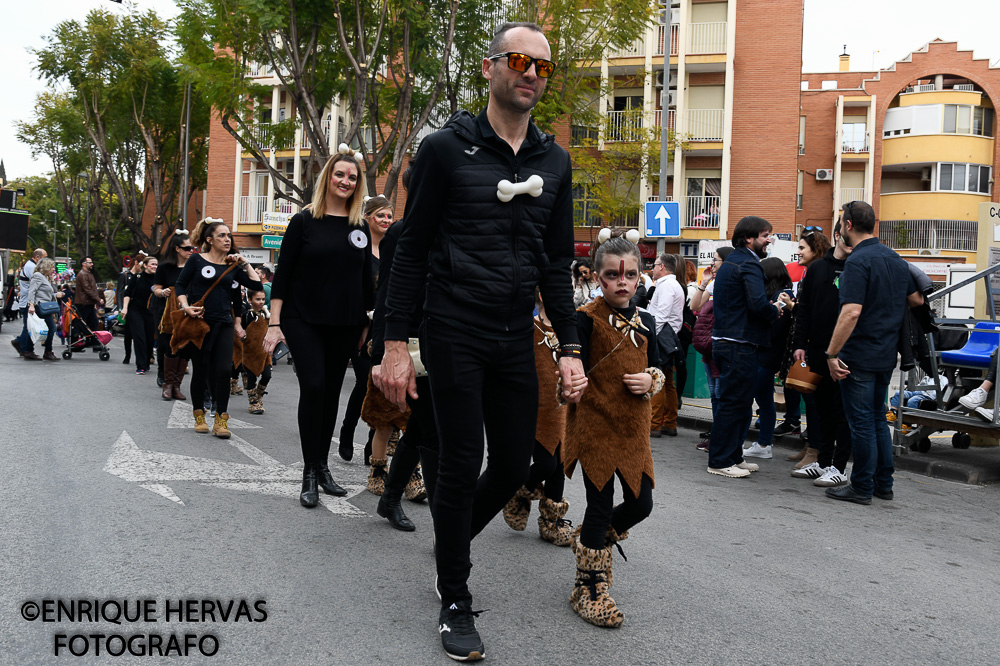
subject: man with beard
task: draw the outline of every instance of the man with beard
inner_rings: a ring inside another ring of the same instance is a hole
[[[756,382],[759,348],[769,345],[771,323],[781,316],[782,310],[767,298],[760,259],[764,258],[771,236],[772,225],[762,217],[748,216],[741,219],[735,228],[732,243],[734,248],[717,273],[713,295],[715,318],[712,337],[714,361],[721,371],[718,405],[711,431],[708,473],[731,478],[745,477],[758,469],[757,465],[743,460],[742,443],[752,415],[754,389]]]
[[[440,440],[438,479],[433,508],[439,593],[442,601],[438,629],[447,656],[464,661],[484,658],[485,649],[477,631],[468,580],[471,568],[470,543],[527,480],[535,438],[538,392],[533,333],[534,291],[539,286],[560,344],[558,361],[564,400],[578,403],[587,384],[573,310],[570,265],[573,257],[572,174],[569,155],[531,122],[530,114],[554,71],[549,44],[538,25],[508,22],[497,29],[481,68],[490,86],[488,107],[476,117],[463,111],[422,142],[414,163],[402,232],[397,245],[386,298],[385,353],[380,369],[383,393],[402,409],[408,395],[418,399],[413,364],[407,349],[412,314],[423,299],[424,321],[419,350],[428,375]],[[489,455],[482,474],[484,427]]]

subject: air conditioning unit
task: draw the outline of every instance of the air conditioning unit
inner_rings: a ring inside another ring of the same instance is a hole
[[[677,93],[675,90],[669,90],[667,96],[667,105],[670,109],[676,107],[676,103]]]
[[[678,76],[676,71],[671,71],[669,76],[668,83],[668,88],[672,89],[676,89],[678,86]]]
[[[932,167],[924,167],[921,172],[921,181],[927,182],[931,181],[932,171]]]
[[[816,181],[832,181],[834,173],[832,169],[817,169],[816,174]]]
[[[664,85],[664,71],[656,71],[654,77],[654,86],[662,88]]]
[[[940,256],[940,251],[938,250],[926,249],[922,249],[918,251],[918,256]]]

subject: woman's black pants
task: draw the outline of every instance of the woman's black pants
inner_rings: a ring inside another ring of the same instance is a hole
[[[227,413],[230,394],[230,370],[232,363],[234,336],[234,327],[233,323],[210,322],[211,327],[205,338],[200,351],[196,352],[192,359],[192,371],[190,388],[192,407],[196,410],[204,409],[204,403],[206,395],[206,388],[210,386],[217,414]]]
[[[153,353],[155,332],[152,313],[148,309],[144,310],[131,310],[127,316],[127,324],[131,331],[135,360],[136,370],[148,371]]]
[[[326,464],[336,423],[341,391],[348,362],[352,355],[357,349],[362,330],[361,326],[328,326],[308,324],[300,319],[282,317],[282,328],[287,344],[294,359],[300,391],[298,410],[298,422],[303,458],[305,464]],[[229,370],[232,358],[226,364],[227,388]]]

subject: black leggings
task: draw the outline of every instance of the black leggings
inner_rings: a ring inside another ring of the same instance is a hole
[[[282,317],[282,329],[288,346],[295,360],[296,374],[300,390],[298,409],[298,422],[303,459],[306,464],[326,464],[336,422],[341,390],[348,362],[357,347],[362,328],[358,326],[331,326],[313,325],[298,319]],[[225,371],[228,376],[231,358]]]
[[[535,365],[533,338],[530,329],[520,339],[506,341],[481,338],[433,319],[426,321],[426,344],[423,352],[431,384],[440,444],[439,472],[433,507],[437,548],[437,571],[444,605],[471,598],[467,583],[471,568],[470,541],[496,516],[527,479],[533,447],[538,403],[538,383]],[[484,427],[488,452],[486,469],[481,474],[484,451]]]
[[[345,409],[342,431],[352,436],[358,424],[367,390],[369,374],[373,363],[365,350],[359,350],[351,356],[351,364],[355,378],[355,384]]]
[[[147,309],[130,311],[127,315],[127,324],[131,331],[135,357],[136,370],[148,371],[153,353],[155,332],[152,313]]]
[[[544,482],[544,493],[545,497],[556,502],[561,502],[563,497],[565,477],[559,447],[555,454],[551,454],[536,440],[534,447],[533,460],[525,486],[530,491],[536,489],[539,484]]]
[[[272,370],[270,365],[266,366],[259,377],[251,374],[241,365],[243,372],[244,383],[247,390],[253,390],[258,384],[262,387],[266,388],[270,381],[272,374]]]
[[[834,466],[843,474],[852,452],[852,443],[850,427],[845,415],[840,386],[827,375],[823,375],[810,402],[814,405],[817,428],[810,427],[810,440],[809,445],[818,450],[818,464],[824,468]],[[807,416],[812,418],[807,402]]]
[[[387,489],[402,493],[419,461],[423,463],[423,476],[429,504],[432,508],[437,479],[438,455],[439,446],[429,382],[425,376],[416,380],[419,399],[414,401],[409,395],[407,401],[411,410],[406,430],[397,445],[396,452],[391,461],[387,481]]]
[[[615,507],[614,502],[614,478],[610,479],[600,491],[583,471],[583,477],[586,490],[587,504],[582,525],[580,539],[583,546],[594,549],[601,549],[605,547],[605,539],[608,526],[613,526],[616,532],[620,535],[649,516],[653,508],[652,493],[652,482],[647,475],[643,475],[638,499],[618,472],[617,474],[623,491],[623,502]]]
[[[234,325],[231,323],[209,322],[211,327],[205,338],[200,351],[196,352],[192,360],[192,371],[190,389],[192,405],[195,410],[203,410],[207,387],[211,386],[211,393],[214,399],[216,413],[226,413],[230,395],[229,375],[232,362]]]

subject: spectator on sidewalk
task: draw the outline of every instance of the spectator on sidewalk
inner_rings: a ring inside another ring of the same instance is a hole
[[[678,333],[683,323],[683,310],[685,303],[684,291],[677,279],[676,273],[677,265],[676,255],[661,253],[653,264],[654,291],[649,301],[648,310],[655,318],[657,337],[665,326],[669,326],[674,334]],[[674,361],[661,357],[662,369],[666,378],[663,390],[652,397],[652,413],[650,425],[650,433],[652,437],[660,437],[662,433],[671,436],[677,436],[677,389],[674,383]]]
[[[893,499],[893,457],[891,437],[885,416],[888,388],[897,360],[897,351],[907,305],[914,307],[923,304],[923,297],[916,286],[905,261],[896,253],[883,245],[874,235],[875,215],[871,206],[861,200],[844,205],[842,218],[844,239],[853,248],[840,279],[840,314],[826,354],[829,371],[833,379],[840,382],[845,411],[851,431],[854,462],[849,486],[827,489],[826,494],[830,498],[861,504],[871,504],[873,494],[881,499]]]
[[[717,413],[710,439],[708,473],[734,478],[749,476],[758,466],[743,459],[742,444],[751,418],[759,348],[769,344],[770,323],[778,319],[782,311],[767,299],[760,259],[764,258],[771,239],[772,226],[767,220],[752,215],[741,219],[735,228],[732,243],[735,248],[719,269],[713,295],[715,318],[713,333],[713,357],[721,372]]]

